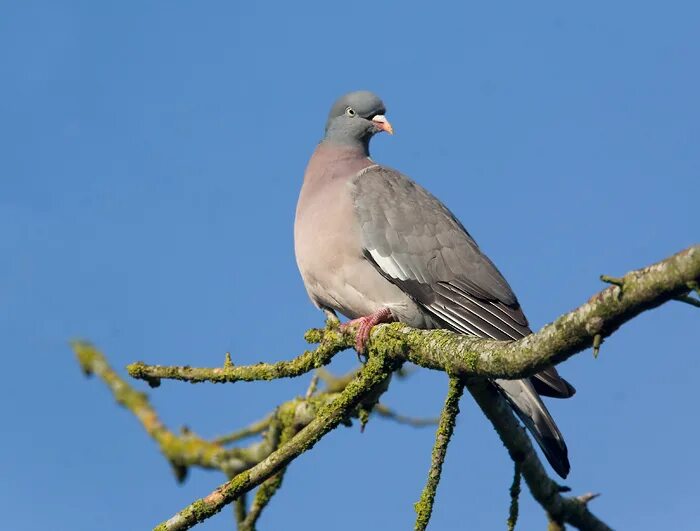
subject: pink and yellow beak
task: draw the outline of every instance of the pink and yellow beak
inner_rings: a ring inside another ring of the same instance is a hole
[[[394,131],[392,126],[389,122],[384,115],[377,115],[372,118],[372,120],[379,129],[393,135]]]

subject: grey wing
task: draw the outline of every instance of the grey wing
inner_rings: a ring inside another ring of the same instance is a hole
[[[531,333],[527,320],[511,288],[491,260],[481,252],[477,244],[458,220],[442,203],[423,188],[395,170],[374,165],[361,173],[351,182],[354,206],[359,221],[365,255],[375,266],[381,274],[399,287],[448,328],[464,333],[496,339],[518,339]],[[536,391],[546,396],[565,398],[573,395],[574,388],[560,377],[553,366],[537,374],[532,381]]]

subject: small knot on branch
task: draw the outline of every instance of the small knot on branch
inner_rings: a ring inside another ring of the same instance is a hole
[[[586,505],[592,500],[600,496],[602,494],[598,493],[589,493],[591,492],[584,494],[577,497],[576,498],[577,500],[585,505]]]
[[[160,378],[150,376],[147,372],[147,366],[144,362],[138,361],[127,366],[127,371],[130,376],[134,378],[144,380],[152,388],[156,388],[160,386],[161,382]]]
[[[600,280],[606,283],[611,284],[618,287],[619,289],[617,296],[620,301],[624,291],[624,285],[625,283],[623,278],[609,276],[607,275],[600,275]]]

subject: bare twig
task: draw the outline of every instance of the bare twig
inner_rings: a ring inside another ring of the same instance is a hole
[[[240,525],[245,521],[247,514],[247,506],[246,508],[247,500],[247,493],[245,493],[236,499],[233,505],[234,507],[234,516],[236,523],[240,531]]]
[[[392,420],[400,424],[416,427],[420,427],[433,426],[438,424],[439,420],[438,418],[425,418],[408,416],[397,413],[382,403],[376,405],[372,412],[381,417]]]
[[[584,494],[576,497],[576,499],[585,504],[589,503],[592,500],[600,496],[600,493],[589,493],[591,492]]]
[[[232,433],[215,438],[212,442],[219,445],[225,445],[242,440],[255,435],[262,433],[268,426],[273,415],[268,415],[268,416]]]

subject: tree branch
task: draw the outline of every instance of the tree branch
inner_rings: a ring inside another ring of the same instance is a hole
[[[569,523],[577,528],[589,531],[611,531],[609,527],[590,512],[585,503],[576,498],[564,498],[560,493],[563,489],[547,475],[526,433],[515,417],[508,403],[490,382],[473,379],[467,382],[467,387],[484,413],[493,425],[514,462],[518,463],[522,474],[534,498],[548,513],[553,521]]]
[[[633,271],[620,278],[614,278],[616,284],[591,297],[587,303],[560,317],[537,332],[517,341],[496,341],[440,330],[417,330],[398,323],[374,327],[368,348],[410,361],[420,366],[443,371],[455,376],[515,379],[531,376],[548,366],[555,365],[592,346],[641,313],[685,294],[700,280],[700,246],[693,246],[649,267]],[[261,380],[297,376],[328,363],[337,352],[354,345],[354,329],[339,332],[336,324],[323,329],[312,329],[306,333],[307,340],[321,343],[315,351],[308,351],[291,361],[238,367],[206,368],[151,366],[136,362],[128,367],[131,376],[158,383],[161,379],[174,379],[192,382],[231,382],[241,380]]]
[[[373,408],[372,413],[384,418],[395,421],[396,423],[414,427],[421,427],[438,425],[439,419],[433,418],[414,417],[403,415],[394,411],[394,410],[383,404],[379,403]]]
[[[151,405],[146,395],[135,390],[122,379],[117,374],[108,364],[105,358],[94,346],[84,342],[73,342],[73,347],[83,372],[88,375],[95,374],[105,382],[114,395],[118,403],[126,408],[136,416],[146,431],[158,444],[162,453],[171,463],[179,480],[183,480],[188,466],[195,464],[204,468],[217,469],[226,469],[226,459],[232,457],[222,446],[207,441],[189,432],[178,436],[166,428]]]
[[[700,279],[700,246],[694,246],[652,266],[629,273],[622,278],[604,277],[614,285],[594,296],[585,304],[559,318],[536,333],[517,341],[491,341],[439,330],[415,330],[398,323],[374,327],[368,347],[369,361],[356,375],[336,377],[322,371],[317,375],[327,383],[324,391],[315,393],[315,380],[307,396],[283,403],[274,415],[229,436],[210,442],[188,432],[176,436],[162,424],[145,395],[134,390],[109,367],[102,355],[87,343],[75,343],[74,347],[83,371],[99,375],[110,388],[118,401],[134,414],[174,466],[179,479],[183,479],[188,466],[195,465],[224,470],[231,479],[208,496],[195,502],[159,526],[157,530],[186,529],[218,512],[225,505],[266,482],[266,486],[259,489],[250,511],[245,512],[245,502],[237,503],[237,519],[241,525],[253,524],[281,482],[281,474],[292,460],[309,449],[328,432],[353,415],[365,420],[387,386],[392,372],[406,360],[427,368],[441,370],[463,381],[494,426],[537,501],[546,509],[553,526],[568,523],[582,529],[609,530],[606,525],[589,512],[584,499],[563,497],[561,487],[547,476],[529,440],[504,399],[484,378],[516,379],[532,375],[547,366],[557,364],[592,345],[596,347],[623,324],[641,313],[673,299],[685,300],[690,290],[697,290]],[[222,368],[203,368],[152,366],[138,363],[129,366],[130,374],[155,386],[164,378],[196,382],[224,382],[266,380],[298,376],[327,364],[337,352],[355,345],[354,330],[339,331],[337,321],[329,320],[325,329],[310,330],[306,335],[307,341],[320,343],[317,348],[288,361],[235,367],[228,356]],[[224,448],[223,444],[265,431],[264,439],[246,448]],[[431,508],[437,481],[430,487],[433,471],[431,467],[431,476],[418,508],[419,517]],[[286,441],[281,440],[284,429],[294,427],[294,435]],[[444,452],[436,440],[436,453]]]
[[[368,361],[354,380],[349,383],[336,399],[322,408],[311,422],[289,441],[252,468],[239,474],[206,497],[196,501],[154,529],[158,531],[171,531],[187,529],[219,512],[225,505],[279,472],[300,454],[312,448],[322,437],[341,423],[351,411],[361,404],[368,394],[383,386],[397,365],[396,361],[382,355],[371,355]]]
[[[440,417],[438,428],[436,432],[436,439],[431,458],[431,464],[426,484],[419,500],[414,506],[417,516],[415,526],[415,531],[424,531],[427,527],[432,513],[435,496],[440,479],[448,444],[451,439],[459,409],[459,402],[465,385],[457,378],[450,377],[448,392]]]
[[[161,379],[170,379],[198,383],[202,382],[229,383],[240,381],[252,381],[269,380],[299,376],[329,363],[335,354],[347,348],[352,344],[351,333],[347,331],[340,331],[337,324],[329,321],[329,325],[324,329],[313,329],[308,331],[305,336],[310,343],[320,343],[316,349],[305,352],[291,360],[272,363],[262,363],[246,366],[236,366],[231,363],[228,355],[223,366],[215,368],[198,368],[187,366],[171,366],[147,365],[142,362],[134,362],[127,367],[128,374],[134,378],[144,380],[154,387],[159,385]]]
[[[509,509],[509,516],[507,520],[507,531],[514,531],[517,521],[519,513],[519,497],[521,490],[521,479],[522,475],[520,469],[520,463],[515,461],[513,481],[509,490],[511,501]]]
[[[267,429],[273,416],[268,414],[268,416],[251,424],[250,425],[226,435],[215,438],[212,442],[215,444],[222,445],[229,444],[261,433]]]
[[[624,290],[616,285],[601,291],[580,307],[560,317],[537,332],[517,341],[501,341],[487,340],[443,330],[415,330],[399,324],[375,326],[368,348],[393,352],[397,356],[423,367],[445,371],[449,374],[465,377],[475,376],[490,378],[517,379],[530,376],[550,365],[555,365],[592,346],[596,335],[608,337],[623,324],[629,321],[644,311],[652,309],[689,291],[689,285],[700,280],[700,246],[694,246],[653,265],[628,273],[620,281],[624,283]]]

